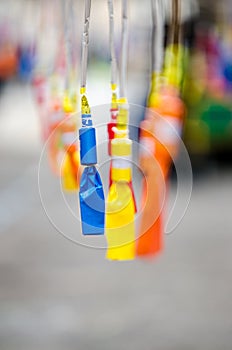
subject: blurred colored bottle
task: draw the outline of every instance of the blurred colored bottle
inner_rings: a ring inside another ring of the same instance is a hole
[[[27,81],[31,79],[32,77],[33,71],[35,67],[35,47],[32,45],[24,45],[19,48],[18,58],[19,56],[18,63],[18,72],[20,79],[24,80],[22,81]]]
[[[172,162],[177,156],[179,147],[179,142],[182,130],[185,107],[179,96],[179,87],[183,78],[182,73],[181,59],[184,53],[183,48],[170,46],[166,50],[166,62],[164,74],[153,74],[152,81],[151,92],[148,99],[148,108],[146,112],[145,121],[141,123],[141,129],[140,142],[150,153],[144,152],[140,155],[140,165],[145,175],[142,194],[143,210],[141,217],[139,236],[137,244],[137,255],[147,257],[155,256],[162,249],[164,222],[163,224],[165,203],[164,196],[166,192],[168,175]],[[160,173],[160,169],[163,180],[162,191],[159,190],[160,184],[158,180]]]
[[[72,103],[72,100],[65,96],[63,106],[65,117],[64,122],[60,125],[62,137],[61,138],[62,143],[64,152],[65,152],[64,159],[62,163],[61,173],[63,189],[67,191],[75,191],[79,188],[80,172],[79,174],[80,166],[80,159],[79,152],[77,146],[77,124],[72,114],[74,110],[74,107]]]
[[[141,206],[142,210],[139,231],[139,236],[137,242],[136,252],[137,256],[153,257],[162,250],[163,244],[163,215],[162,210],[165,186],[164,184],[162,171],[155,156],[156,140],[154,133],[154,124],[152,120],[145,120],[141,123],[140,144],[140,151],[139,164],[144,176],[142,187],[143,188]]]
[[[48,155],[50,167],[54,174],[58,176],[60,176],[60,168],[59,155],[61,147],[61,124],[63,117],[64,119],[64,114],[62,110],[62,105],[59,98],[53,98],[51,102],[50,103],[50,107],[48,113],[48,119],[49,117],[48,123],[49,125],[48,130]]]

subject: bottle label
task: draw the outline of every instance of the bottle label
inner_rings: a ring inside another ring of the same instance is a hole
[[[84,128],[91,127],[92,125],[92,119],[91,114],[82,114],[82,127]]]

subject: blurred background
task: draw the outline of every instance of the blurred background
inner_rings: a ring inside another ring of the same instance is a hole
[[[35,94],[35,77],[50,77],[56,69],[62,77],[62,58],[57,58],[63,47],[60,38],[63,28],[60,19],[60,2],[40,0],[0,0],[0,154],[1,158],[0,191],[0,350],[54,349],[149,350],[232,350],[232,230],[231,209],[232,187],[231,183],[232,161],[232,0],[213,1],[182,0],[182,40],[186,48],[185,78],[183,83],[182,94],[187,110],[183,139],[192,161],[194,179],[192,195],[188,210],[173,234],[165,236],[165,248],[162,254],[153,261],[137,261],[126,263],[112,263],[104,259],[104,250],[79,246],[59,235],[48,219],[41,204],[38,187],[38,165],[44,142],[41,118],[43,112]],[[131,104],[145,106],[150,83],[151,10],[149,1],[129,0],[130,22],[128,72],[128,99]],[[106,0],[93,0],[90,27],[90,44],[88,78],[89,99],[91,106],[104,105],[110,101],[110,59],[108,39],[108,16]],[[47,161],[43,165],[43,189],[49,209],[62,220],[63,207],[56,189],[60,181],[51,175]],[[77,82],[79,74],[84,5],[84,0],[75,0],[73,13],[75,38],[73,47],[77,69]],[[120,0],[115,0],[116,48],[120,52]],[[143,108],[135,108],[132,122],[137,125],[143,118]],[[70,222],[66,226],[75,233],[80,236],[80,225]],[[166,25],[170,20],[170,1],[166,1]],[[175,180],[171,185],[171,202],[175,197]],[[138,131],[132,131],[132,139],[138,140]],[[178,162],[182,163],[181,154]]]

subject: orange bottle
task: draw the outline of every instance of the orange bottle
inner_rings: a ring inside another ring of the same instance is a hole
[[[143,211],[141,217],[140,230],[137,245],[137,256],[153,256],[161,251],[163,243],[164,216],[165,196],[169,171],[172,163],[178,152],[179,143],[185,111],[185,107],[178,94],[177,89],[172,86],[164,86],[158,95],[157,92],[150,100],[152,108],[147,109],[146,120],[141,123],[141,133],[140,142],[151,152],[140,156],[140,166],[145,175],[143,186]]]
[[[140,141],[141,145],[140,160],[140,169],[144,172],[142,199],[142,210],[139,231],[139,236],[137,242],[137,256],[143,256],[150,257],[161,251],[163,244],[162,226],[163,226],[161,211],[162,207],[162,191],[164,187],[162,180],[162,173],[155,157],[156,140],[154,134],[154,124],[152,120],[144,120],[141,124],[141,128]]]
[[[183,124],[185,113],[185,107],[183,102],[179,96],[179,93],[176,87],[170,85],[162,88],[157,104],[151,109],[158,113],[159,117],[155,118],[150,114],[146,117],[149,119],[153,119],[154,123],[154,132],[156,139],[156,147],[155,156],[161,167],[165,178],[167,178],[171,164],[178,154],[179,145],[179,141],[181,136]]]

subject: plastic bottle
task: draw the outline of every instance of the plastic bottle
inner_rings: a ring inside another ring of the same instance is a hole
[[[110,260],[131,260],[135,258],[135,207],[132,192],[129,184],[131,180],[131,167],[130,160],[132,144],[131,140],[125,138],[123,139],[116,139],[112,140],[111,149],[113,158],[112,165],[112,184],[109,191],[106,208],[106,235],[108,246],[106,258]]]

